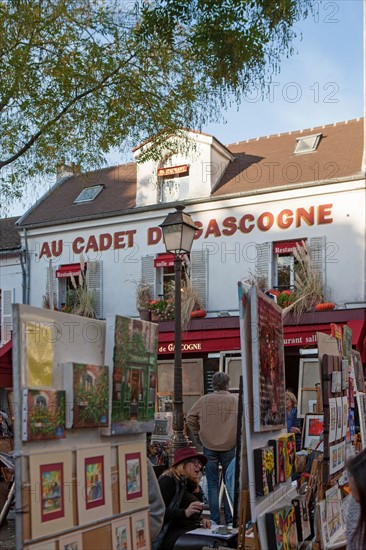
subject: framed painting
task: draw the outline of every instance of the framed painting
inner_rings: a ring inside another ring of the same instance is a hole
[[[82,550],[83,546],[82,536],[82,532],[80,531],[76,531],[76,532],[63,536],[59,538],[59,550]]]
[[[149,528],[149,524],[148,509],[140,512],[136,513],[131,516],[132,547],[135,550],[151,550],[150,537]]]
[[[116,520],[111,523],[112,535],[112,550],[123,550],[133,548],[132,543],[131,531],[130,522],[130,517],[128,516]]]
[[[321,397],[321,393],[319,390],[321,386],[321,377],[320,366],[318,358],[312,358],[301,358],[299,362],[298,402],[297,413],[298,418],[304,418],[306,413],[311,412],[317,412],[316,407],[323,407],[318,401]],[[309,410],[310,402],[312,405],[312,410]]]
[[[305,449],[315,449],[322,439],[323,429],[323,414],[311,414],[309,413],[305,415],[303,431],[303,440],[302,447]]]
[[[363,369],[360,353],[356,350],[352,350],[352,362],[354,374],[354,378],[356,387],[357,392],[365,392],[365,385]]]
[[[118,446],[118,459],[120,491],[120,499],[121,513],[128,511],[134,510],[143,506],[148,505],[148,498],[146,452],[146,445],[144,441],[133,444],[123,445]]]
[[[55,533],[72,527],[74,523],[72,501],[72,452],[61,451],[56,453],[51,453],[39,455],[31,455],[29,458],[30,467],[31,501],[31,533],[33,539],[39,537]]]
[[[285,407],[285,377],[282,309],[256,287],[252,287],[250,291],[251,325],[252,358],[254,415],[254,432],[277,430],[284,428],[286,424]]]
[[[111,483],[110,448],[97,448],[79,450],[76,454],[77,478],[77,489],[78,505],[79,523],[80,525],[92,522],[100,519],[104,519],[112,514]]]

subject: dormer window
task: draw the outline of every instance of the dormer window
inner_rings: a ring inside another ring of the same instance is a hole
[[[168,202],[174,202],[186,199],[189,197],[189,164],[181,162],[183,161],[182,156],[175,155],[166,159],[162,166],[159,167],[157,172],[160,191],[160,201],[165,203]]]
[[[92,201],[97,197],[104,187],[103,185],[97,185],[93,186],[84,188],[74,201],[74,204],[84,203],[86,202],[90,202]]]
[[[297,144],[294,153],[297,154],[302,154],[316,151],[322,135],[321,133],[297,138]]]

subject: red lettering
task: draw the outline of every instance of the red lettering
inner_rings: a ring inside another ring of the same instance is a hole
[[[108,250],[111,246],[113,241],[112,236],[111,234],[107,233],[103,234],[101,234],[99,238],[99,250],[101,251]]]
[[[89,252],[87,251],[92,250],[95,252],[99,251],[98,250],[98,246],[97,244],[96,237],[93,235],[91,235],[88,240],[85,250],[85,252]]]
[[[127,236],[127,246],[129,247],[133,247],[134,243],[134,235],[136,234],[136,230],[129,230],[125,232]]]
[[[62,240],[58,240],[60,241],[52,241],[51,245],[52,253],[53,256],[59,256],[62,254],[63,248],[63,244]]]
[[[195,235],[194,239],[197,240],[202,235],[203,231],[202,226],[203,228],[203,226],[202,222],[198,221],[193,222],[195,223],[195,224],[198,228],[195,233]]]
[[[227,229],[223,229],[222,232],[223,235],[229,236],[233,235],[237,231],[236,218],[232,216],[231,216],[224,219],[222,225]]]
[[[310,225],[314,225],[314,206],[310,207],[308,211],[303,208],[298,208],[296,211],[296,227],[300,227],[301,225],[301,220],[304,220],[310,227]]]
[[[51,253],[49,245],[47,242],[43,243],[43,244],[41,249],[39,258],[41,259],[44,254],[47,258],[49,258],[51,257]]]
[[[247,220],[251,222],[255,221],[254,220],[254,216],[250,214],[246,214],[240,219],[239,224],[239,228],[241,232],[245,234],[250,232],[252,231],[254,227],[254,223],[251,223],[247,228],[246,223]]]
[[[153,227],[148,229],[147,238],[147,244],[150,245],[159,243],[161,239],[162,233],[161,228],[157,227]]]
[[[211,219],[208,224],[208,226],[205,234],[205,238],[212,234],[216,237],[222,236],[216,220],[215,219]]]
[[[257,223],[258,228],[262,231],[268,231],[272,226],[274,222],[274,217],[272,213],[268,212],[263,212],[259,217]]]
[[[126,233],[123,230],[122,232],[118,232],[114,233],[114,249],[121,249],[125,248],[124,237]]]
[[[72,246],[73,251],[75,254],[79,254],[83,252],[84,248],[84,240],[82,237],[78,237],[74,239]],[[79,245],[80,243],[80,247]]]
[[[328,224],[333,222],[333,218],[331,216],[328,220],[326,217],[331,215],[331,209],[333,205],[334,204],[325,204],[327,205],[322,205],[318,206],[318,224]]]
[[[290,227],[293,221],[293,213],[290,209],[285,209],[278,214],[277,218],[277,222],[278,226],[282,229],[285,229]]]

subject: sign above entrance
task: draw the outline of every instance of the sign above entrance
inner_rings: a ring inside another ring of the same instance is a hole
[[[70,264],[59,267],[56,271],[56,277],[59,278],[64,278],[74,276],[80,276],[81,272],[81,268],[80,263],[76,263],[78,264]]]
[[[186,164],[182,165],[170,167],[162,168],[158,168],[157,175],[160,177],[166,176],[177,175],[188,173],[188,166],[189,165]]]
[[[303,240],[297,240],[293,241],[289,241],[275,242],[273,244],[273,253],[276,254],[292,254],[295,249],[296,249],[296,245],[303,246]]]
[[[162,253],[164,254],[159,254],[154,260],[154,267],[157,268],[166,267],[170,267],[174,266],[174,255],[169,253]]]

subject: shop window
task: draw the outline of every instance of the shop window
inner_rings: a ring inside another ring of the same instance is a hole
[[[302,246],[302,240],[288,242],[288,241],[273,243],[274,272],[273,281],[273,287],[280,291],[287,290],[294,290],[295,276],[298,264],[298,262],[294,256],[293,251],[296,247],[296,245]]]

